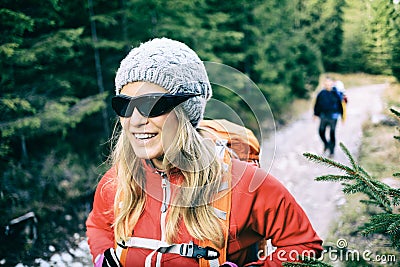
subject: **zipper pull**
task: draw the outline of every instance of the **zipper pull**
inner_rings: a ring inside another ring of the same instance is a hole
[[[159,174],[162,176],[161,185],[163,193],[163,199],[162,203],[161,210],[162,213],[166,212],[168,207],[170,196],[170,188],[169,188],[167,175],[163,172]]]

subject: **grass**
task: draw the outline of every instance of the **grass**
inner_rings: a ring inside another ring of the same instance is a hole
[[[349,245],[347,249],[356,249],[361,253],[368,251],[372,252],[371,258],[378,256],[395,257],[396,262],[393,262],[393,258],[385,264],[397,267],[400,260],[400,251],[391,248],[390,241],[385,236],[376,234],[366,237],[361,235],[358,230],[364,223],[368,221],[371,215],[375,214],[380,211],[360,203],[361,200],[366,198],[360,194],[352,195],[346,196],[346,203],[340,209],[340,216],[333,226],[329,237],[325,240],[325,244],[335,246],[337,240],[341,238],[346,240]],[[399,167],[400,153],[400,143],[392,137],[400,134],[394,125],[389,125],[385,119],[379,123],[366,122],[363,126],[363,136],[358,161],[372,176],[385,182],[389,182],[392,187],[400,188],[400,179],[392,177],[392,174],[400,171]],[[400,110],[400,85],[394,82],[391,78],[387,78],[390,84],[384,95],[385,115],[394,117],[389,110],[390,107]],[[375,83],[381,83],[386,79],[383,77],[366,77],[366,81],[357,81],[366,75],[357,75],[353,77],[347,75],[346,78],[353,81],[354,86],[361,85],[365,82],[368,84]],[[361,259],[358,261],[346,260],[335,266],[381,266],[383,262],[366,262]]]
[[[399,109],[400,109],[400,84],[398,83],[393,83],[390,85],[390,89],[385,91],[384,96],[384,97],[386,100],[386,109],[388,115],[389,113],[389,108],[393,107]]]
[[[383,95],[385,108],[384,109],[384,113],[388,118],[380,123],[374,123],[370,121],[366,122],[363,126],[363,137],[359,157],[359,161],[362,166],[366,166],[367,171],[369,171],[372,176],[379,178],[384,178],[391,177],[394,172],[399,172],[400,152],[400,142],[398,142],[392,137],[395,135],[399,135],[398,128],[391,124],[400,124],[393,113],[388,109],[393,108],[400,111],[400,84],[396,83],[392,83]]]
[[[395,134],[395,127],[381,124],[374,124],[371,122],[366,122],[363,127],[363,138],[359,158],[361,165],[365,167],[373,177],[380,178],[384,178],[391,177],[394,172],[399,171],[399,160],[400,142],[396,142],[393,137]]]

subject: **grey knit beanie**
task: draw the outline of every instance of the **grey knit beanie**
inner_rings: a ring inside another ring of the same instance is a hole
[[[195,52],[186,45],[177,41],[165,38],[157,38],[144,43],[137,47],[132,49],[128,55],[122,60],[119,68],[116,74],[115,80],[116,94],[120,94],[121,88],[128,83],[138,81],[144,81],[153,83],[162,87],[172,94],[179,93],[200,93],[201,96],[191,98],[183,103],[183,108],[192,124],[195,128],[203,117],[206,101],[210,99],[212,95],[212,89],[204,65]]]

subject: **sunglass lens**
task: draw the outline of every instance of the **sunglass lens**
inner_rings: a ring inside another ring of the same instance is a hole
[[[132,114],[135,107],[143,117],[156,117],[166,113],[170,111],[188,99],[196,95],[181,95],[159,94],[154,94],[152,95],[144,95],[139,97],[133,98],[127,96],[121,95],[116,96],[112,98],[112,106],[117,115],[121,117],[130,117]]]
[[[168,112],[172,110],[180,104],[193,96],[189,95],[170,95],[166,94],[161,97],[152,105],[151,109],[148,114],[148,117],[154,117],[159,116]]]
[[[132,107],[129,105],[130,101],[130,99],[122,97],[123,96],[116,96],[112,98],[112,107],[119,117],[128,117],[132,115],[132,111],[133,111]]]
[[[162,96],[144,96],[136,99],[135,100],[135,104],[134,106],[136,107],[140,114],[146,117],[154,117],[159,116],[166,112],[165,110],[164,112],[164,105],[162,100]]]

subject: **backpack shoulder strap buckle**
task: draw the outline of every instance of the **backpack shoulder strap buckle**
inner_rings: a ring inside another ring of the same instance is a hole
[[[210,260],[217,259],[219,256],[219,252],[215,249],[211,247],[202,247],[195,244],[192,241],[187,244],[182,244],[180,248],[180,255],[185,257],[196,258],[203,258],[206,260]]]

